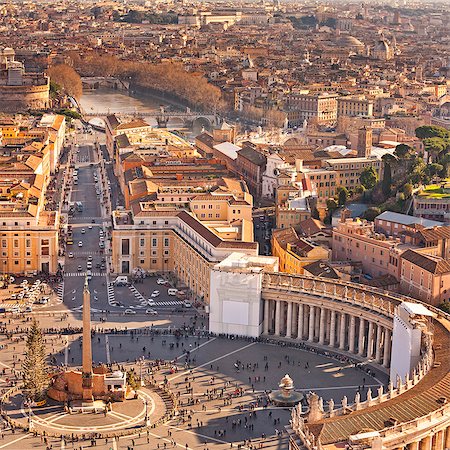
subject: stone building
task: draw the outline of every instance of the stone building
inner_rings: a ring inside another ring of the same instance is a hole
[[[26,73],[22,62],[15,61],[15,51],[11,48],[0,48],[0,111],[14,112],[25,109],[47,109],[50,105],[49,92],[50,82],[49,77],[42,73]]]

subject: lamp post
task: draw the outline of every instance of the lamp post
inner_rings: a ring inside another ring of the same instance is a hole
[[[145,356],[143,356],[139,358],[140,374],[140,385],[141,387],[144,386],[143,375],[142,368],[143,370],[143,363],[145,360]]]

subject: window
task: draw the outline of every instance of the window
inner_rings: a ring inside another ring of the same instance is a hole
[[[130,253],[130,244],[129,239],[122,239],[121,243],[122,249],[122,255],[129,255]]]
[[[19,246],[19,241],[15,239],[14,242],[13,246],[15,247],[13,248],[18,248]]]
[[[138,244],[142,247],[145,246],[145,240],[144,238],[140,238],[140,244]]]
[[[157,245],[157,238],[152,238],[152,247],[156,247]]]
[[[141,264],[145,264],[145,260],[142,260],[141,258],[140,263]]]
[[[164,246],[167,247],[170,245],[169,240],[168,238],[164,238]]]
[[[26,265],[29,265],[27,266],[31,265],[31,261],[29,260],[27,260],[26,263]]]

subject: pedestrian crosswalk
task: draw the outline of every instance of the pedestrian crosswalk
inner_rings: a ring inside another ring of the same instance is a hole
[[[137,300],[141,302],[145,302],[146,300],[144,296],[136,289],[134,285],[130,285],[132,286],[129,286],[130,291],[133,293]]]
[[[112,282],[109,282],[107,288],[107,292],[108,302],[110,306],[114,301],[115,303],[115,297],[114,286]]]
[[[86,276],[86,272],[79,271],[81,272],[73,272],[65,273],[64,276],[73,277],[84,277]],[[101,272],[92,272],[91,276],[104,276],[105,274]]]
[[[93,256],[102,254],[99,252],[101,251],[74,251],[70,253],[73,253],[74,257],[81,256]]]
[[[63,302],[64,290],[64,281],[63,281],[59,283],[56,288],[56,292],[58,297],[58,303],[62,303]]]
[[[159,306],[163,307],[172,306],[180,306],[184,303],[182,301],[178,301],[170,300],[168,301],[161,301],[155,302],[153,306]]]

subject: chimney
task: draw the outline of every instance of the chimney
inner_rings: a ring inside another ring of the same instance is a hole
[[[357,153],[357,157],[368,157],[371,155],[372,139],[372,128],[365,126],[358,130]]]

